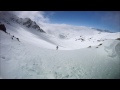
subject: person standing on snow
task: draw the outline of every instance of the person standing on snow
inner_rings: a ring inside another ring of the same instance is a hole
[[[57,45],[56,50],[58,50],[58,46]]]

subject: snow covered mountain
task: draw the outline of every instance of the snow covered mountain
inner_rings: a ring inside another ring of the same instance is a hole
[[[41,32],[44,32],[45,33],[45,31],[43,31],[35,21],[33,21],[29,18],[20,18],[15,15],[12,14],[8,12],[3,12],[1,13],[0,14],[0,20],[7,23],[8,24],[12,23],[10,22],[14,22],[20,24],[21,24],[29,28],[32,28],[37,30]]]
[[[76,49],[85,48],[89,46],[94,46],[98,45],[108,39],[115,39],[120,37],[120,32],[113,33],[104,31],[105,30],[101,31],[100,31],[96,29],[94,29],[90,27],[80,26],[64,25],[57,25],[47,24],[44,26],[41,27],[45,30],[45,32],[55,37],[59,40],[59,42],[55,41],[53,42],[56,42],[58,45],[63,46],[67,48],[68,47],[70,49]]]
[[[120,37],[120,32],[113,33],[101,31],[88,27],[79,26],[63,25],[62,26],[58,25],[47,24],[40,28],[38,24],[28,18],[23,19],[11,14],[2,13],[1,15],[0,13],[0,23],[4,24],[6,28],[7,33],[6,33],[1,30],[0,31],[0,77],[4,79],[10,78],[11,79],[41,78],[45,78],[62,79],[67,78],[67,79],[71,78],[76,79],[85,79],[83,78],[90,79],[111,79],[109,78],[116,79],[120,78],[120,40],[115,40]],[[56,44],[60,47],[56,50]],[[19,38],[19,42],[18,40],[17,38]]]
[[[37,44],[42,47],[44,47],[50,49],[55,49],[55,47],[53,48],[52,46],[51,48],[49,47],[44,46],[44,45],[41,41],[41,40],[47,43],[54,45],[58,45],[60,48],[58,49],[65,50],[70,50],[84,48],[91,46],[95,46],[98,45],[108,39],[114,39],[119,38],[120,34],[120,32],[116,33],[112,33],[104,31],[105,30],[100,30],[93,28],[82,26],[63,25],[57,25],[47,24],[42,26],[42,30],[39,26],[35,21],[33,21],[29,18],[20,18],[15,15],[9,13],[3,12],[5,13],[0,13],[0,22],[5,23],[8,30],[8,32],[12,34],[12,35],[16,35],[19,36],[20,39],[23,39],[27,41],[34,42],[29,40],[28,39],[28,38],[32,40],[38,41]],[[40,32],[40,33],[38,32],[39,30]],[[16,29],[17,27],[17,31]],[[21,36],[22,34],[22,38]],[[36,43],[35,41],[34,43]],[[33,37],[34,36],[36,37]]]

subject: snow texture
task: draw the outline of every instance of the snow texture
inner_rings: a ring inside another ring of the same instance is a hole
[[[42,33],[32,28],[28,28],[21,24],[15,23],[17,22],[7,21],[11,24],[8,24],[2,20],[0,22],[5,24],[8,34],[0,30],[0,79],[120,79],[120,41],[115,39],[120,37],[120,32],[115,33],[103,32],[99,33],[101,34],[97,34],[101,31],[94,30],[90,28],[84,27],[79,27],[79,29],[71,28],[73,27],[69,26],[67,27],[72,29],[69,31],[49,30],[52,32],[50,33],[47,32],[47,28],[45,31],[48,33]],[[56,49],[57,44],[59,47],[57,51]],[[20,42],[16,39],[17,38],[19,38]],[[15,37],[12,38],[13,34]],[[89,48],[87,47],[92,46]],[[98,45],[101,44],[103,45]]]

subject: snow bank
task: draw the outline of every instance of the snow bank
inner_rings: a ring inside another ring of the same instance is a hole
[[[10,35],[5,34],[4,32],[0,31],[0,47],[2,47],[0,51],[0,76],[5,79],[9,78],[10,79],[36,79],[44,79],[42,78],[49,79],[75,79],[116,79],[120,78],[120,62],[119,55],[120,53],[118,49],[120,48],[120,41],[116,40],[106,40],[104,44],[103,42],[103,45],[98,47],[99,48],[94,47],[81,49],[75,50],[53,50],[42,48],[31,43],[30,43],[23,41],[19,42],[16,40],[12,40]]]
[[[113,57],[117,56],[115,55],[119,56],[120,55],[120,41],[118,44],[118,40],[113,40],[115,41],[111,40],[108,40],[104,45],[104,49],[108,54],[108,56]],[[119,55],[117,55],[118,53]]]

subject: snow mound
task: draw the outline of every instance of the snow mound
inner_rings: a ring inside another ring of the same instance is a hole
[[[112,41],[114,40],[108,40],[104,45],[104,49],[108,54],[108,56],[112,57],[119,56],[120,54],[120,42],[117,40]],[[105,44],[108,43],[110,44]],[[118,54],[119,54],[119,55],[118,56]]]
[[[118,43],[115,48],[115,50],[119,57],[120,59],[120,43]]]

